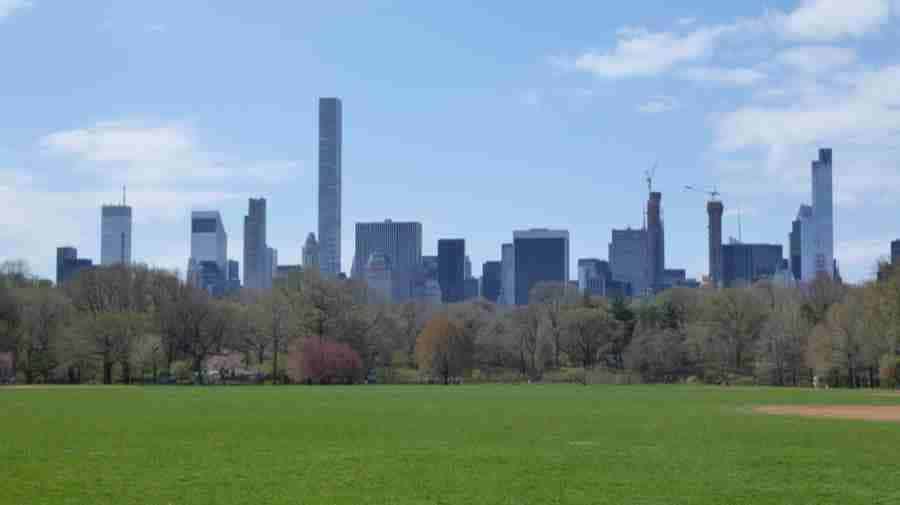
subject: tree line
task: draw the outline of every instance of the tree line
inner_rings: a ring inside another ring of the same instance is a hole
[[[511,308],[480,300],[438,307],[415,301],[399,304],[379,303],[362,282],[324,279],[315,272],[294,273],[267,292],[242,291],[239,296],[218,300],[178,279],[172,272],[139,266],[103,267],[85,271],[61,287],[30,277],[23,262],[5,262],[0,269],[0,375],[26,383],[124,383],[172,380],[191,382],[249,374],[274,383],[356,383],[374,379],[382,382],[535,381],[568,380],[585,382],[594,377],[631,382],[691,382],[796,386],[820,383],[836,387],[896,387],[900,333],[900,273],[883,264],[879,281],[848,287],[823,278],[803,288],[785,288],[766,281],[748,287],[718,290],[674,289],[645,300],[608,299],[585,296],[562,284],[541,284],[534,288],[529,306]]]

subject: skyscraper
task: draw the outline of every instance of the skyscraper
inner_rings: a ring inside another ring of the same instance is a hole
[[[722,277],[722,219],[724,212],[724,206],[722,202],[714,199],[707,203],[708,221],[708,239],[709,279],[713,286],[718,287],[721,285]]]
[[[355,227],[355,243],[354,262],[352,272],[354,278],[361,279],[365,278],[365,267],[372,253],[379,251],[388,256],[392,269],[397,270],[411,270],[418,269],[422,263],[422,224],[417,222],[395,222],[389,219],[382,222],[357,223]]]
[[[439,282],[442,293],[442,302],[447,303],[455,303],[463,301],[465,296],[465,241],[461,239],[440,239],[438,243],[438,270]]]
[[[613,280],[629,284],[632,296],[645,296],[649,288],[647,273],[648,240],[646,230],[628,228],[623,230],[612,229],[612,240],[609,246],[609,261]]]
[[[647,278],[648,286],[655,292],[662,290],[663,286],[663,278],[665,267],[664,228],[661,215],[661,193],[657,192],[651,192],[647,205]]]
[[[197,261],[215,261],[224,274],[227,269],[227,236],[220,213],[216,211],[192,211],[191,222],[191,249],[190,256]]]
[[[191,247],[188,265],[188,279],[192,284],[213,294],[222,294],[226,291],[227,275],[227,236],[219,211],[193,211],[191,218]]]
[[[500,261],[489,261],[484,263],[483,262],[481,284],[481,296],[487,300],[497,304],[501,290],[502,265]]]
[[[271,247],[267,247],[267,262],[269,273],[270,273],[269,282],[277,276],[278,268],[278,250]]]
[[[569,281],[569,233],[565,230],[533,229],[521,231],[514,231],[515,279],[515,305],[528,305],[531,290],[541,282],[556,283],[566,285]]]
[[[320,269],[325,275],[335,277],[341,272],[341,215],[342,193],[341,187],[342,175],[342,104],[339,98],[319,98],[319,154],[318,223],[319,255]],[[360,261],[368,261],[367,257]]]
[[[723,287],[739,287],[749,285],[762,279],[771,278],[781,269],[783,261],[783,245],[771,244],[746,244],[738,242],[730,243],[722,246],[723,269]]]
[[[101,265],[106,266],[121,264],[130,265],[132,260],[132,207],[124,205],[103,205],[102,210],[101,233]]]
[[[302,249],[302,265],[305,270],[319,270],[319,247],[314,233],[309,233]]]
[[[93,261],[90,259],[80,259],[76,248],[72,247],[58,247],[57,251],[56,276],[56,285],[60,286],[70,280],[79,272],[93,267]]]
[[[801,276],[799,280],[808,281],[814,280],[816,276],[815,271],[815,247],[816,227],[812,207],[804,204],[799,208],[797,217],[799,237],[798,237],[800,257],[799,268]]]
[[[834,235],[833,212],[833,184],[832,149],[819,149],[819,159],[812,162],[812,199],[813,219],[815,228],[814,249],[814,278],[823,275],[834,279]]]
[[[793,279],[798,281],[802,279],[802,233],[800,215],[793,221],[791,231],[789,234],[789,265]]]
[[[472,263],[470,258],[467,254],[465,258],[464,274],[464,278],[468,280],[472,278]]]
[[[896,266],[896,265],[900,265],[900,240],[895,240],[891,242],[891,263]]]
[[[252,289],[271,289],[272,271],[266,239],[266,202],[264,198],[254,199],[250,198],[249,203],[248,215],[244,217],[244,287]]]
[[[510,243],[502,244],[501,253],[501,304],[512,306],[515,305],[515,261],[514,244]]]

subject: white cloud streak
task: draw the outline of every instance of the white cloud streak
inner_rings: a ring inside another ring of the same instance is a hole
[[[12,15],[17,11],[18,11],[33,7],[33,2],[29,0],[0,0],[0,23],[6,18]]]
[[[665,96],[656,96],[658,97],[653,97],[647,102],[637,107],[638,112],[646,114],[656,114],[668,112],[678,108],[678,103],[674,98]]]
[[[804,0],[798,8],[789,13],[774,12],[773,19],[776,28],[782,37],[789,40],[833,41],[849,37],[860,37],[877,31],[889,21],[892,9],[891,0]]]

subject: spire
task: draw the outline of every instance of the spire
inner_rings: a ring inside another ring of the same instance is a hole
[[[123,185],[122,196],[122,205],[123,207],[126,206],[126,187],[127,186]]]

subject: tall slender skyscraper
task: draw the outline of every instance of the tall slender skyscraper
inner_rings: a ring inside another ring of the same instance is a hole
[[[339,98],[319,98],[319,155],[318,228],[320,270],[326,275],[336,277],[341,271],[341,190],[342,168],[341,164],[342,142],[342,104]]]
[[[127,265],[131,263],[132,225],[132,208],[123,201],[123,205],[103,205],[102,210],[101,235],[101,265],[106,266],[121,264]]]
[[[718,287],[721,285],[723,272],[722,269],[722,219],[724,211],[724,206],[722,202],[717,200],[710,200],[707,205],[708,218],[709,266],[709,279],[713,286]]]
[[[272,280],[272,271],[266,239],[266,202],[264,198],[254,199],[250,198],[248,213],[244,220],[244,287],[254,289],[266,289],[271,288]]]
[[[833,184],[832,149],[819,149],[819,159],[812,162],[812,201],[813,219],[815,223],[814,252],[814,268],[815,276],[825,275],[830,278],[834,278],[834,235],[833,212]]]
[[[314,233],[309,233],[305,243],[302,248],[302,265],[304,270],[319,270],[319,246]]]
[[[505,305],[511,306],[515,305],[515,255],[513,243],[506,243],[501,246],[501,303]]]
[[[664,229],[661,214],[661,198],[662,196],[660,192],[651,192],[650,197],[647,203],[647,238],[648,242],[647,247],[647,280],[650,288],[654,293],[663,289],[663,276],[665,268]]]

